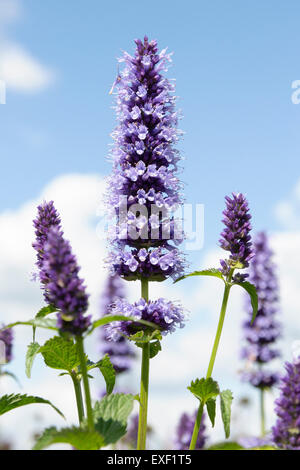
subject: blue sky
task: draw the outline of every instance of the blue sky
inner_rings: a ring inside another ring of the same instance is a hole
[[[8,89],[6,106],[0,106],[0,149],[2,168],[0,191],[0,209],[15,208],[24,201],[38,195],[45,184],[59,174],[71,172],[107,174],[110,170],[106,157],[114,122],[111,97],[108,93],[116,73],[116,59],[122,50],[133,51],[133,39],[147,34],[151,38],[156,38],[163,49],[166,45],[174,54],[174,64],[168,75],[177,79],[178,106],[182,109],[184,117],[180,125],[186,133],[180,146],[186,158],[182,177],[186,184],[186,201],[204,203],[206,208],[206,245],[214,245],[218,236],[224,195],[235,190],[248,194],[256,228],[277,228],[272,211],[274,204],[289,194],[300,173],[298,135],[300,120],[300,107],[291,103],[291,82],[300,78],[298,54],[300,4],[296,1],[285,2],[263,1],[242,2],[238,1],[152,1],[151,5],[133,0],[126,2],[113,2],[57,0],[45,1],[27,0],[24,4],[19,20],[7,26],[5,32],[8,38],[22,44],[42,63],[54,70],[56,77],[53,84],[39,93],[22,94]]]
[[[41,306],[42,298],[38,286],[29,280],[34,264],[32,219],[38,199],[54,197],[62,216],[65,231],[83,268],[83,274],[93,298],[91,312],[97,316],[100,289],[107,275],[103,270],[104,244],[97,238],[94,225],[90,224],[98,207],[97,198],[103,190],[103,181],[94,175],[106,176],[111,170],[107,157],[115,120],[112,97],[109,92],[117,72],[117,59],[123,50],[134,51],[133,39],[145,35],[158,40],[160,46],[175,52],[168,76],[177,80],[178,105],[184,116],[181,126],[185,133],[180,149],[185,157],[182,179],[185,183],[186,202],[205,204],[205,244],[202,253],[192,252],[189,257],[193,268],[214,266],[218,259],[215,249],[221,229],[221,215],[224,205],[224,196],[232,191],[243,191],[249,199],[255,231],[266,229],[272,234],[271,240],[280,272],[282,316],[284,327],[284,359],[290,359],[290,343],[300,337],[299,312],[300,181],[299,144],[300,106],[292,103],[292,82],[300,79],[299,42],[300,1],[255,0],[251,1],[153,0],[149,4],[134,0],[109,2],[94,0],[0,0],[0,80],[7,80],[6,105],[0,105],[0,156],[1,160],[0,215],[0,301],[1,322],[29,319]],[[191,320],[183,331],[165,340],[163,352],[152,368],[152,412],[159,420],[168,404],[169,414],[162,430],[167,436],[181,410],[194,408],[194,401],[186,392],[186,383],[206,368],[217,319],[221,290],[216,279],[195,279],[174,285],[169,282],[151,284],[151,294],[181,301],[191,312]],[[243,388],[238,377],[241,324],[244,315],[243,298],[236,292],[232,296],[215,372],[225,387],[233,386],[236,395],[250,392],[250,387]],[[39,394],[52,400],[72,417],[73,406],[68,397],[69,383],[56,382],[38,358],[32,381],[25,377],[23,356],[32,334],[20,328],[16,333],[14,367],[28,393]],[[3,423],[14,433],[20,422],[33,426],[24,410]],[[138,286],[128,282],[131,297],[136,300]],[[252,433],[256,430],[255,416],[252,412]],[[273,410],[273,396],[269,401],[269,415]],[[54,417],[49,414],[47,423],[52,425]],[[18,445],[28,447],[28,442],[19,441]]]

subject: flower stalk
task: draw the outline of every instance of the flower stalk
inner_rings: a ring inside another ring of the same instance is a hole
[[[76,340],[80,362],[80,366],[82,377],[84,390],[85,394],[85,398],[87,418],[88,426],[90,430],[94,430],[94,424],[92,407],[91,400],[90,390],[87,371],[86,360],[84,350],[83,340],[82,336],[76,336]]]

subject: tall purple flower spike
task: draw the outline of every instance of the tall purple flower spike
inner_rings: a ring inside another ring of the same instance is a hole
[[[257,367],[242,374],[242,378],[251,383],[254,387],[263,388],[272,387],[278,380],[278,374],[266,370],[262,367],[273,359],[280,356],[280,351],[273,346],[281,334],[280,323],[275,319],[279,309],[278,300],[278,285],[275,266],[272,260],[273,253],[269,247],[267,235],[262,231],[256,235],[253,245],[255,256],[250,265],[249,274],[249,279],[251,283],[255,285],[258,298],[258,310],[256,318],[253,325],[251,325],[252,308],[248,296],[246,306],[248,314],[248,318],[243,325],[244,333],[247,344],[242,351],[242,357],[250,362],[248,363]]]
[[[7,363],[11,361],[12,357],[13,336],[13,333],[11,329],[6,329],[2,331],[0,331],[0,342],[3,342],[5,347],[5,362]]]
[[[136,51],[134,56],[125,53],[121,61],[126,65],[116,81],[117,87],[116,106],[118,125],[112,135],[115,143],[111,156],[113,161],[113,173],[109,179],[106,200],[108,210],[112,217],[117,216],[117,222],[111,234],[109,264],[113,272],[129,280],[145,278],[160,282],[170,276],[175,278],[183,272],[183,257],[177,246],[183,241],[183,235],[178,229],[179,225],[172,215],[182,202],[180,191],[181,185],[177,175],[180,156],[175,147],[181,133],[177,128],[178,114],[175,110],[174,84],[163,76],[171,56],[164,50],[159,53],[156,41],[149,41],[145,36],[144,41],[136,40]],[[125,207],[125,217],[123,213]]]
[[[231,268],[243,269],[249,266],[249,261],[253,258],[253,253],[250,233],[251,229],[249,209],[247,200],[243,194],[239,193],[233,193],[231,198],[228,196],[225,197],[226,204],[226,208],[223,212],[224,218],[222,221],[226,226],[221,234],[220,245],[224,250],[231,252],[228,260],[221,260],[221,270],[224,275],[228,275]],[[244,281],[248,274],[238,274],[235,280]]]
[[[61,227],[61,220],[59,215],[57,211],[54,206],[54,202],[52,201],[48,202],[44,201],[41,205],[38,206],[38,214],[36,218],[33,222],[35,229],[36,240],[32,246],[36,250],[37,254],[37,265],[40,270],[43,264],[44,252],[44,245],[47,240],[48,236],[49,229],[54,226],[60,229]]]
[[[277,415],[277,420],[275,425],[272,429],[273,440],[278,447],[282,449],[293,450],[300,450],[300,360],[299,358],[292,363],[287,362],[285,365],[286,375],[281,379],[280,388],[280,396],[275,402],[275,411]]]
[[[161,334],[164,335],[174,332],[178,325],[181,329],[184,325],[184,315],[182,307],[162,298],[155,301],[146,302],[143,298],[131,305],[127,300],[120,300],[116,301],[114,306],[111,311],[111,314],[117,314],[121,312],[123,316],[133,317],[137,320],[145,320],[154,323],[161,330]],[[114,341],[118,340],[123,334],[130,336],[136,333],[136,332],[147,328],[140,324],[133,322],[117,321],[109,324],[106,328],[108,338]]]
[[[44,285],[44,296],[47,303],[53,305],[59,310],[58,317],[58,326],[61,331],[68,332],[74,335],[81,335],[90,325],[90,316],[83,316],[88,307],[88,296],[85,290],[84,282],[78,275],[80,269],[72,252],[69,242],[64,239],[62,233],[58,227],[51,227],[48,232],[47,239],[44,245],[44,252],[41,272],[46,275],[47,281]]]
[[[191,440],[193,432],[195,420],[197,415],[197,411],[192,414],[184,413],[181,415],[180,420],[176,429],[175,449],[179,450],[188,450]],[[205,422],[205,415],[203,415],[200,427],[199,433],[195,450],[200,450],[204,448],[207,437],[205,434],[206,429]]]
[[[130,343],[125,337],[121,337],[116,341],[110,341],[107,334],[106,328],[100,328],[100,350],[101,354],[108,354],[117,374],[128,371],[131,367],[133,358],[135,355]],[[114,302],[125,297],[125,293],[124,282],[119,276],[115,275],[116,276],[110,276],[107,280],[101,301],[101,305],[100,312],[102,317],[109,314],[111,309],[113,308]]]

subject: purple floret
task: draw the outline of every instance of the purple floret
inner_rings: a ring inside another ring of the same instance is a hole
[[[162,281],[170,276],[174,278],[182,273],[184,266],[183,256],[176,246],[182,242],[184,235],[177,229],[180,225],[172,214],[182,203],[182,197],[180,193],[181,185],[177,174],[180,157],[175,147],[181,133],[177,128],[178,114],[175,109],[174,85],[163,75],[170,61],[170,55],[164,50],[159,53],[156,41],[149,41],[145,36],[144,41],[136,40],[136,51],[134,56],[124,53],[122,60],[124,67],[116,82],[117,86],[116,106],[118,125],[113,134],[115,144],[111,155],[114,167],[112,175],[109,179],[106,203],[110,214],[118,218],[111,237],[111,247],[108,262],[113,272],[129,280],[143,279]],[[121,213],[124,208],[124,197],[126,201],[125,218]]]
[[[44,246],[44,257],[42,267],[42,272],[47,274],[47,282],[44,286],[44,296],[47,303],[53,305],[59,310],[58,319],[58,327],[63,331],[77,335],[82,333],[90,326],[90,317],[84,315],[88,307],[88,297],[83,281],[78,275],[80,269],[76,259],[72,252],[69,242],[65,240],[61,232],[58,227],[53,227],[49,229],[47,240]]]
[[[188,450],[189,448],[193,433],[194,425],[197,415],[197,411],[191,414],[183,413],[176,429],[175,448],[178,450]],[[203,415],[202,418],[198,437],[196,445],[195,450],[200,450],[204,448],[207,437],[205,434],[206,429],[205,422],[205,415]]]
[[[0,342],[2,342],[4,343],[5,351],[5,358],[4,358],[6,363],[10,362],[12,358],[13,335],[13,333],[11,329],[6,329],[2,331],[0,331]]]
[[[280,396],[275,402],[275,411],[277,415],[277,420],[275,425],[272,429],[273,440],[278,447],[282,449],[293,450],[300,450],[300,360],[298,359],[291,363],[288,362],[285,364],[286,374],[280,381]]]
[[[253,253],[250,233],[251,229],[251,223],[250,225],[251,216],[249,212],[248,202],[243,194],[239,193],[233,193],[232,198],[228,196],[225,197],[226,204],[226,208],[223,212],[224,218],[222,221],[224,223],[225,227],[221,234],[220,245],[223,249],[230,252],[229,260],[221,260],[221,270],[224,275],[228,275],[231,268],[243,269],[249,266],[249,261],[253,258]],[[238,274],[236,280],[240,282],[244,280],[247,275],[242,274]]]
[[[100,350],[101,354],[108,354],[117,374],[128,371],[132,365],[132,361],[135,355],[129,342],[125,337],[121,337],[116,341],[110,341],[107,336],[107,332],[105,328],[100,328]],[[124,281],[119,276],[115,275],[116,276],[110,276],[107,280],[101,301],[101,307],[100,312],[102,317],[109,314],[113,306],[116,301],[125,297]]]
[[[280,352],[274,346],[281,333],[281,327],[276,318],[279,309],[278,300],[278,285],[276,273],[276,268],[272,260],[273,254],[269,247],[267,236],[263,231],[255,236],[253,248],[255,256],[250,265],[249,274],[249,281],[255,285],[258,297],[258,310],[256,318],[253,324],[251,324],[252,312],[251,303],[247,295],[246,302],[246,306],[248,317],[243,326],[244,335],[246,340],[246,344],[242,351],[242,357],[248,361],[248,365],[251,369],[243,374],[243,379],[250,382],[254,386],[260,388],[272,387],[278,380],[278,374],[266,370],[263,366],[276,358],[280,356]]]
[[[141,319],[154,323],[161,330],[161,334],[164,335],[171,333],[178,327],[182,328],[184,325],[184,316],[182,307],[162,298],[155,301],[146,302],[143,298],[131,305],[127,300],[122,300],[116,301],[114,306],[111,311],[112,314],[121,314],[130,317],[134,317],[136,320]],[[121,337],[122,335],[130,336],[134,334],[138,331],[149,329],[149,328],[138,323],[133,322],[117,321],[109,324],[106,328],[108,338],[114,341]]]

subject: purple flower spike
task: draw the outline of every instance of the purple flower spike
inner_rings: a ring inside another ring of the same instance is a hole
[[[53,305],[59,310],[58,319],[58,327],[63,331],[76,335],[83,333],[90,325],[90,317],[85,317],[84,314],[88,307],[88,296],[85,291],[83,280],[79,278],[78,274],[80,269],[77,264],[76,258],[72,253],[69,242],[65,240],[61,232],[58,227],[51,227],[48,233],[47,240],[44,245],[44,257],[42,267],[42,273],[46,273],[47,281],[44,285],[44,296],[47,303]]]
[[[181,184],[177,176],[178,164],[180,157],[176,145],[181,133],[177,128],[178,114],[175,109],[174,85],[163,74],[171,60],[165,49],[159,53],[156,41],[150,41],[145,36],[144,41],[136,40],[136,51],[134,57],[126,53],[120,61],[124,63],[124,69],[120,73],[117,85],[116,107],[118,120],[118,125],[113,134],[115,144],[111,155],[114,165],[113,173],[109,179],[106,200],[108,211],[112,217],[117,216],[118,223],[111,238],[109,264],[113,273],[129,280],[146,278],[151,281],[161,281],[169,277],[177,278],[183,271],[184,265],[182,254],[176,247],[184,238],[179,229],[180,225],[171,215],[182,202],[182,197],[180,193]],[[120,198],[128,198],[124,219],[120,214],[121,207]],[[140,256],[141,248],[147,253]],[[136,210],[141,205],[141,211]]]
[[[285,364],[286,374],[281,380],[280,389],[281,392],[279,397],[275,402],[275,411],[277,415],[277,420],[275,425],[272,429],[273,440],[279,448],[289,450],[300,450],[300,360],[298,359],[291,363],[288,362]]]
[[[131,367],[133,359],[135,355],[129,342],[125,337],[121,337],[116,341],[108,341],[107,332],[105,328],[100,328],[100,350],[101,354],[108,354],[117,374],[128,371]],[[125,297],[124,281],[118,276],[110,276],[107,281],[101,301],[101,317],[109,314],[115,302]]]
[[[40,270],[42,267],[44,256],[44,246],[47,240],[50,227],[56,227],[61,228],[61,222],[60,217],[57,211],[54,206],[54,202],[52,201],[48,202],[44,201],[41,205],[38,206],[38,214],[36,218],[33,222],[35,229],[36,241],[32,245],[37,253],[37,265]]]
[[[117,300],[111,311],[111,314],[120,314],[136,318],[136,320],[145,320],[154,323],[161,330],[161,334],[165,335],[174,331],[178,327],[182,328],[184,325],[184,316],[182,307],[178,306],[173,303],[162,298],[155,301],[146,302],[143,298],[131,305],[127,300]],[[135,334],[136,332],[147,328],[140,324],[133,322],[118,321],[110,323],[106,328],[107,337],[113,341],[117,340],[124,334],[128,336]]]
[[[13,337],[13,333],[11,329],[6,329],[2,331],[0,331],[0,343],[2,342],[4,343],[5,353],[5,358],[4,358],[6,363],[10,362],[12,358],[12,347]],[[1,354],[3,352],[1,347],[0,346],[0,350]]]
[[[256,318],[253,325],[251,324],[252,310],[251,304],[248,295],[246,301],[246,307],[248,315],[248,319],[243,324],[244,333],[247,345],[242,349],[242,357],[248,361],[248,365],[257,367],[250,367],[242,376],[243,380],[250,382],[254,386],[260,388],[271,388],[278,380],[278,374],[267,371],[261,368],[265,364],[269,363],[271,360],[280,356],[279,351],[273,346],[281,334],[281,329],[280,325],[276,320],[276,316],[279,308],[278,301],[278,285],[275,266],[272,260],[273,252],[270,250],[266,233],[262,232],[256,235],[253,246],[255,256],[250,265],[249,274],[249,279],[251,283],[255,285],[258,298],[258,310]]]
[[[194,414],[183,413],[178,424],[176,431],[175,448],[179,450],[188,450],[192,437],[195,422],[197,414],[197,410]],[[205,424],[205,415],[203,415],[201,423],[198,437],[196,445],[195,450],[200,450],[204,448],[207,437],[205,434],[206,427]]]
[[[221,260],[221,271],[227,276],[231,268],[243,269],[249,266],[249,262],[253,256],[250,232],[251,228],[249,210],[248,203],[244,195],[240,193],[233,193],[231,198],[228,196],[225,197],[226,204],[226,208],[223,213],[224,217],[222,221],[225,225],[225,228],[221,234],[220,245],[223,249],[230,252],[229,260]],[[236,280],[240,282],[245,279],[246,275],[239,274]]]

